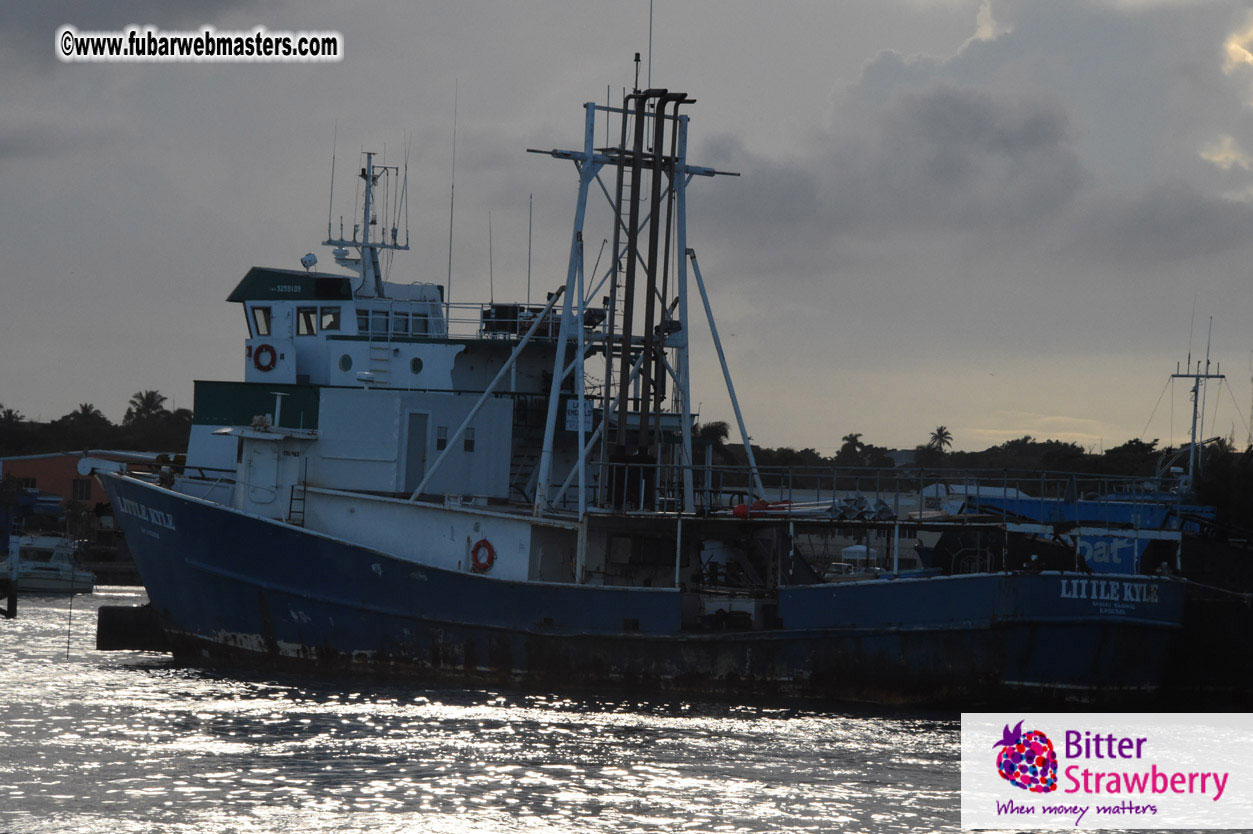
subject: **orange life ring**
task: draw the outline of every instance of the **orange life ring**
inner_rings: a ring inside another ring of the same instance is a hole
[[[763,499],[758,499],[750,505],[740,504],[733,508],[733,516],[739,519],[747,519],[753,517],[759,517],[768,514],[790,513],[791,501],[768,502]]]
[[[473,547],[471,553],[471,571],[475,573],[486,573],[491,569],[494,563],[496,556],[494,549],[488,540],[484,539],[480,539]]]
[[[258,371],[265,372],[269,372],[276,366],[277,360],[277,355],[274,347],[268,344],[262,344],[257,346],[253,353],[253,362],[254,366]],[[263,354],[268,354],[267,360],[262,359]]]

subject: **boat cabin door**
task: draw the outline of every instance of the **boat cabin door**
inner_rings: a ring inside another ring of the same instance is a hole
[[[407,416],[406,447],[404,459],[405,473],[404,488],[405,492],[412,492],[420,484],[425,473],[428,423],[428,414],[409,412]]]

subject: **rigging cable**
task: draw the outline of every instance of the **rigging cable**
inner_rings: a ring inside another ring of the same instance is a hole
[[[1167,382],[1159,396],[1157,401],[1144,428],[1140,434],[1140,439],[1143,440],[1147,433],[1148,428],[1167,389],[1173,381],[1173,376]],[[1173,431],[1173,400],[1172,402],[1172,433]]]
[[[1237,414],[1240,418],[1247,435],[1250,429],[1249,424],[1245,421],[1241,409],[1237,403],[1231,390],[1231,386],[1227,384],[1226,389],[1235,409]],[[1220,380],[1220,388],[1222,386]]]
[[[1174,409],[1176,392],[1174,384],[1175,380],[1173,376],[1169,380],[1171,388],[1171,410],[1169,447],[1174,448],[1175,431],[1174,426]]]
[[[357,209],[358,203],[357,201],[360,197],[360,190],[362,179],[361,177],[355,177],[356,183],[353,208],[354,214]],[[355,243],[357,236],[357,225],[354,221],[354,227],[353,240]],[[363,149],[360,149],[358,154],[363,153]]]
[[[1211,431],[1215,431],[1218,424],[1218,414],[1221,403],[1221,392],[1223,380],[1219,378],[1218,383],[1220,390],[1220,395],[1216,399],[1215,410],[1210,421],[1212,426]]]

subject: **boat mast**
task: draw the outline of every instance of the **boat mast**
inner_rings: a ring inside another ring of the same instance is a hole
[[[338,238],[329,237],[322,244],[336,248],[355,247],[359,253],[359,270],[364,284],[373,288],[374,296],[384,298],[384,285],[379,257],[380,250],[407,251],[409,230],[406,226],[405,244],[400,243],[398,237],[399,229],[395,224],[399,218],[391,218],[393,224],[372,240],[371,227],[378,225],[374,192],[381,178],[392,176],[399,178],[400,170],[398,166],[374,165],[375,152],[364,152],[365,164],[359,175],[364,182],[362,210],[361,237],[358,241],[355,228],[352,239],[345,239],[342,229]],[[407,171],[400,198],[407,207]]]
[[[1198,446],[1198,420],[1203,425],[1203,417],[1200,413],[1202,408],[1204,392],[1204,382],[1211,379],[1225,380],[1219,363],[1211,374],[1210,346],[1207,340],[1207,352],[1202,371],[1202,361],[1198,359],[1194,371],[1190,366],[1186,374],[1177,367],[1176,373],[1171,375],[1172,378],[1189,379],[1194,382],[1191,390],[1192,408],[1188,472],[1188,490],[1193,489],[1197,466],[1199,462]]]
[[[687,116],[677,113],[680,104],[690,102],[683,93],[649,90],[625,95],[621,108],[585,103],[587,113],[582,150],[530,150],[576,163],[580,177],[565,294],[534,501],[536,515],[558,502],[577,478],[580,485],[580,513],[586,510],[584,491],[595,486],[603,496],[609,479],[622,476],[609,462],[647,467],[654,463],[650,447],[661,448],[663,385],[658,382],[664,374],[673,379],[671,410],[681,421],[682,506],[690,512],[694,507],[687,283],[686,256],[678,259],[673,290],[658,283],[658,271],[667,276],[659,233],[662,211],[673,197],[676,248],[687,252],[686,189],[691,179],[730,173],[687,164]],[[606,164],[618,170],[616,194],[602,188],[614,217],[614,256],[607,272],[587,292],[595,296],[604,282],[609,282],[609,311],[604,330],[595,338],[587,330],[583,237],[588,190]],[[611,386],[608,372],[600,390],[599,425],[586,437],[584,403],[589,399],[582,367],[587,353],[600,348],[606,353],[606,371],[619,361],[621,370]],[[564,394],[571,402],[566,427],[578,435],[577,458],[561,486],[552,495],[555,431]],[[593,148],[596,113],[603,110],[622,119],[622,137],[618,147]],[[644,333],[633,333],[636,273],[645,272]],[[641,191],[645,161],[656,179],[650,186],[650,215],[641,219],[637,196]],[[615,320],[619,258],[625,262],[621,327]],[[588,457],[599,444],[603,454],[597,483],[587,475]],[[654,148],[650,154],[643,149],[645,120],[654,119]],[[627,121],[633,117],[634,143],[627,145]],[[641,233],[649,226],[647,251],[640,251]],[[667,123],[673,132],[667,156],[664,129]],[[612,489],[616,505],[624,501],[623,489]],[[569,392],[561,390],[571,373],[576,377]],[[637,431],[628,431],[628,417],[638,418]],[[657,98],[658,106],[648,113],[647,100]],[[639,380],[640,390],[634,397],[630,388]],[[638,470],[635,480],[643,480],[644,469]],[[606,457],[606,445],[614,447]],[[671,113],[664,105],[674,103]]]
[[[556,350],[534,501],[534,511],[537,516],[547,509],[549,500],[548,491],[553,459],[557,414],[560,405],[561,391],[566,376],[578,369],[582,371],[582,360],[566,365],[567,350],[577,326],[578,350],[583,350],[583,316],[575,317],[576,309],[572,306],[573,296],[580,291],[577,283],[582,267],[582,240],[588,193],[601,168],[607,160],[595,153],[593,145],[597,105],[588,101],[585,106],[584,146],[582,152],[566,151],[552,151],[553,156],[561,155],[576,161],[580,175],[561,323]],[[580,406],[584,396],[584,380],[581,373],[574,383]],[[575,464],[582,473],[587,458],[581,454]],[[577,301],[577,312],[582,313],[584,301],[580,296]],[[576,417],[578,424],[582,426],[583,415],[580,410]]]
[[[366,152],[366,165],[360,175],[365,182],[363,200],[362,242],[361,246],[362,258],[362,276],[366,281],[374,286],[376,297],[383,297],[382,282],[376,250],[370,246],[370,227],[378,221],[372,215],[373,187],[377,184],[378,178],[373,171],[373,152]]]

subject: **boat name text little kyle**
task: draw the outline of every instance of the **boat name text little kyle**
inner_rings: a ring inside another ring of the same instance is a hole
[[[147,507],[147,506],[127,498],[120,498],[121,511],[143,520],[172,531],[176,529],[173,516],[167,513]]]
[[[1062,578],[1060,589],[1060,599],[1085,599],[1110,601],[1158,603],[1157,586],[1142,582],[1093,579]]]

